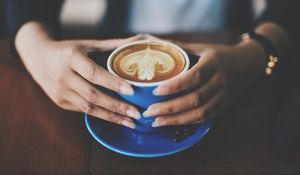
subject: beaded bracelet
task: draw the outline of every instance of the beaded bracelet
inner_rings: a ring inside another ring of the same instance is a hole
[[[245,41],[246,40],[252,39],[262,46],[266,53],[268,57],[268,61],[267,66],[265,69],[265,75],[270,76],[273,72],[273,70],[278,62],[279,61],[277,52],[275,48],[271,42],[264,36],[253,32],[249,32],[241,35],[241,40]]]

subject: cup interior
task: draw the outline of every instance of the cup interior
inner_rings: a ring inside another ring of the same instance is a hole
[[[181,72],[178,74],[174,76],[169,79],[161,81],[153,82],[141,82],[133,81],[126,79],[122,77],[121,78],[125,80],[131,84],[132,85],[140,87],[148,87],[157,86],[162,83],[171,79],[172,79],[176,78],[180,76],[188,70],[190,63],[190,62],[189,58],[187,54],[183,49],[176,45],[172,43],[166,41],[154,40],[140,40],[142,41],[137,41],[126,44],[118,48],[111,53],[107,61],[107,67],[108,71],[118,77],[121,77],[113,70],[112,66],[112,62],[113,60],[116,56],[118,54],[125,49],[136,45],[147,44],[155,43],[156,44],[161,45],[161,47],[166,47],[177,50],[185,60],[185,65]]]

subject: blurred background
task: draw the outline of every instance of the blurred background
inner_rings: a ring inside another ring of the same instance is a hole
[[[100,149],[86,138],[92,138],[86,136],[87,132],[80,117],[74,119],[74,114],[61,110],[52,103],[33,81],[22,65],[20,59],[15,59],[15,55],[10,54],[4,12],[4,0],[0,0],[0,121],[0,169],[6,166],[13,172],[33,174],[39,174],[44,171],[65,169],[66,174],[76,174],[76,168],[80,169],[79,175],[83,173],[82,169],[87,169],[86,174],[97,174],[97,170],[103,173],[103,168],[110,167],[118,172],[123,172],[121,168],[129,172],[137,174],[145,169],[150,170],[149,173],[157,169],[168,168],[172,169],[174,165],[166,167],[160,165],[166,160],[151,163],[132,165],[130,161],[121,162],[128,159],[109,158],[113,155]],[[224,114],[227,118],[220,118],[215,128],[219,128],[211,136],[204,146],[203,156],[199,156],[199,161],[194,161],[193,157],[185,160],[192,162],[190,170],[202,169],[199,173],[219,173],[236,174],[244,172],[259,174],[286,174],[291,173],[300,174],[299,160],[290,162],[278,156],[270,136],[276,135],[282,143],[288,142],[289,138],[299,138],[300,100],[300,77],[299,71],[300,59],[298,59],[300,48],[292,56],[298,58],[288,62],[288,66],[281,70],[280,76],[273,76],[267,79],[262,79],[257,86],[250,88],[248,93],[231,109]],[[60,16],[65,28],[63,32],[64,36],[79,36],[89,37],[94,31],[101,33],[95,26],[103,14],[104,8],[99,11],[98,7],[105,7],[104,1],[90,0],[65,0],[64,11]],[[204,42],[222,42],[236,37],[237,33],[246,29],[250,23],[245,23],[239,15],[234,15],[230,19],[238,22],[240,28],[235,27],[232,34],[210,36],[206,33],[201,35],[176,35],[177,39],[190,41],[197,40]],[[263,9],[265,0],[254,0],[258,3],[257,9]],[[290,153],[283,156],[296,155],[294,150],[299,150],[298,144],[296,149],[285,149]],[[273,121],[275,117],[279,118],[280,125],[273,128]],[[106,0],[110,2],[122,3],[126,0]],[[242,6],[234,7],[235,14]],[[35,1],[44,4],[46,0],[37,0]],[[185,167],[182,160],[179,165]],[[115,167],[116,162],[122,166]],[[79,165],[88,165],[88,167],[80,167]],[[52,143],[58,143],[62,146],[57,146]],[[6,147],[1,146],[6,141]],[[183,168],[179,171],[184,171],[188,168]],[[223,0],[214,0],[219,3]],[[281,0],[272,0],[277,3]],[[78,150],[78,155],[74,153]],[[87,163],[82,161],[92,161]],[[173,158],[171,163],[175,162]]]
[[[4,14],[4,6],[3,1],[5,0],[0,0],[0,38],[2,38],[5,34],[5,29]]]

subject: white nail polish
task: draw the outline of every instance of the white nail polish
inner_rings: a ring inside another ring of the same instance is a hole
[[[150,109],[146,110],[143,114],[144,117],[148,117],[155,116],[159,115],[160,111],[159,109],[150,110],[152,109],[148,110]]]
[[[130,109],[128,110],[126,111],[128,112],[126,112],[128,116],[132,117],[136,119],[140,119],[141,117],[141,115],[138,111]]]
[[[150,113],[147,109],[144,113],[143,111],[143,116],[146,117],[150,117]]]
[[[156,96],[167,95],[170,93],[169,90],[170,92],[169,88],[159,87],[158,87],[152,91],[152,94]]]
[[[133,95],[134,93],[133,89],[123,85],[120,87],[120,91],[122,94],[129,95]]]
[[[155,120],[152,124],[152,127],[158,127],[158,125],[156,121]]]
[[[158,88],[154,89],[152,93],[153,95],[157,95],[157,89]]]
[[[156,120],[152,123],[152,127],[158,127],[165,126],[168,124],[164,121],[160,121]]]
[[[123,125],[132,129],[135,129],[136,125],[133,123],[126,120],[124,120],[122,121],[122,125]]]

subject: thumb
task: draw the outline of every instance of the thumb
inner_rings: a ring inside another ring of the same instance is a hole
[[[125,38],[115,39],[97,40],[78,40],[74,42],[78,42],[78,45],[80,45],[88,49],[89,50],[103,51],[107,51],[111,50],[116,49],[116,48],[128,43],[135,41],[140,40],[142,39],[142,35],[136,35],[131,37]]]
[[[210,54],[208,51],[203,54],[197,63],[189,70],[187,72],[176,78],[168,80],[165,82],[161,84],[154,90],[154,94],[157,95],[166,95],[175,94],[183,91],[186,90],[195,88],[195,87],[205,83],[208,79],[212,77],[216,71],[216,68],[214,60],[214,55]]]
[[[173,42],[190,53],[192,53],[192,54],[200,56],[206,49],[210,47],[211,46],[207,44],[191,43],[184,42],[178,41]]]

